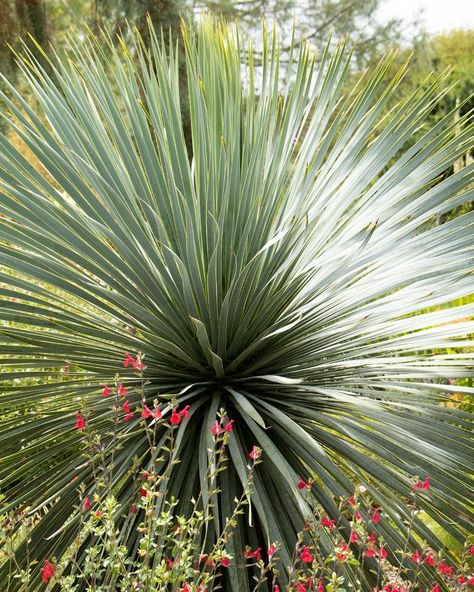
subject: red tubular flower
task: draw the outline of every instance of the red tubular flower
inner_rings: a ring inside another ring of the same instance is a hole
[[[365,555],[367,557],[374,557],[375,553],[375,552],[374,548],[371,547],[366,550]]]
[[[120,396],[126,396],[127,394],[127,388],[122,385],[124,384],[120,383],[119,383],[117,387],[117,394]]]
[[[310,486],[307,482],[300,478],[297,484],[297,488],[301,490],[305,489],[306,488],[310,488]]]
[[[186,581],[180,591],[181,592],[191,592],[191,589],[188,583]]]
[[[276,552],[276,545],[273,543],[272,543],[267,551],[267,555],[269,559],[270,561]]]
[[[383,545],[377,551],[378,556],[382,559],[386,559],[388,557],[388,553]]]
[[[76,414],[76,427],[78,430],[82,430],[85,426],[85,420],[83,416],[80,411],[77,411]]]
[[[44,562],[44,565],[41,570],[41,575],[43,583],[48,584],[50,580],[54,575],[56,568],[56,567],[49,562],[50,561],[46,559]]]
[[[374,523],[379,523],[381,519],[380,513],[380,509],[379,508],[375,508],[373,511],[372,516],[371,518]]]
[[[431,592],[440,592],[440,588],[439,584],[435,584],[435,586],[433,587]]]
[[[242,554],[245,558],[249,559],[250,558],[254,558],[258,561],[262,560],[261,559],[261,546],[254,551],[252,551],[248,548],[244,550]]]
[[[165,559],[165,561],[169,570],[172,570],[174,565],[174,561],[170,559]]]
[[[354,506],[358,505],[357,504],[357,503],[354,496],[350,496],[348,499],[348,501],[349,505]]]
[[[327,516],[324,516],[321,520],[321,522],[322,526],[327,527],[325,528],[331,529],[335,526],[335,522],[337,521],[329,519]]]
[[[354,514],[354,519],[357,521],[361,521],[363,518],[362,514],[357,510],[356,510]]]
[[[260,458],[262,452],[261,449],[256,446],[253,446],[252,450],[250,451],[249,456],[251,460],[256,460]]]
[[[224,567],[228,567],[230,563],[230,562],[229,558],[225,557],[221,559],[221,565]]]
[[[136,514],[138,512],[138,508],[137,508],[136,504],[132,504],[130,507],[129,513],[130,512],[132,514]]]
[[[300,557],[302,562],[307,563],[312,563],[313,561],[313,555],[309,552],[310,547],[309,546],[305,546],[302,550]]]
[[[373,532],[369,535],[368,535],[366,539],[367,543],[375,543],[377,538],[377,536],[376,532]]]
[[[134,358],[128,353],[126,353],[124,354],[123,367],[127,368],[129,365],[133,365],[134,361]]]
[[[472,576],[468,578],[467,582],[470,586],[474,586],[474,576]]]
[[[349,550],[349,548],[347,544],[343,543],[341,543],[339,547],[339,551],[336,556],[337,560],[342,561],[348,560],[347,559],[347,554]]]
[[[128,413],[124,416],[123,421],[126,422],[130,421],[134,417],[134,413],[133,412],[129,412],[131,413]]]
[[[438,565],[438,571],[444,575],[446,575],[450,578],[452,579],[454,575],[454,566],[449,566],[443,561],[441,561]]]
[[[154,419],[160,419],[162,416],[162,414],[159,408],[155,405],[155,406],[151,412],[151,417]]]
[[[143,419],[147,419],[151,417],[151,411],[145,403],[143,406],[143,410],[141,414],[141,416]]]
[[[129,414],[131,411],[128,400],[126,400],[122,406],[124,413]]]
[[[472,545],[469,550],[469,553],[473,555],[474,555],[474,545]]]
[[[148,490],[145,488],[140,488],[139,493],[140,497],[146,498],[148,494]]]
[[[276,583],[273,588],[273,592],[280,592],[280,589],[278,585]]]
[[[179,416],[182,418],[189,419],[189,413],[190,405],[186,405],[180,412],[179,410]]]
[[[323,582],[321,581],[318,582],[317,592],[326,592],[326,589]]]
[[[235,423],[233,419],[226,424],[225,429],[226,432],[231,433],[233,430],[234,423]]]
[[[173,411],[169,421],[173,425],[178,425],[181,421],[181,415],[178,413],[176,407]]]
[[[430,566],[435,566],[436,562],[435,558],[432,552],[430,552],[426,555],[425,560],[425,562]]]
[[[357,532],[353,531],[350,534],[349,541],[350,543],[354,543],[358,541],[358,537]]]
[[[84,509],[87,511],[91,509],[91,503],[89,499],[89,498],[86,497],[84,501]]]
[[[215,436],[216,436],[220,435],[223,431],[223,429],[217,419],[215,421],[211,429],[211,434]]]
[[[465,576],[461,574],[458,578],[458,581],[460,585],[462,585],[467,581],[467,577],[466,579]]]
[[[419,552],[417,549],[412,555],[411,558],[414,563],[419,564],[420,564],[422,560],[422,556]]]
[[[302,583],[297,581],[295,584],[295,588],[296,592],[307,592],[307,588]]]
[[[111,393],[112,392],[110,387],[106,384],[105,384],[102,391],[102,396],[104,397],[108,397]]]
[[[422,482],[421,487],[426,490],[429,490],[430,488],[430,482],[431,478],[430,477],[426,477],[424,481]]]
[[[102,516],[102,512],[98,510],[95,512],[94,513],[94,517],[98,519],[100,519]]]

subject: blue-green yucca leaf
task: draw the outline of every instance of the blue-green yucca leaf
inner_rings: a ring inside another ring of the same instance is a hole
[[[181,462],[171,473],[169,489],[180,501],[176,512],[186,514],[197,490],[208,500],[205,478],[211,427],[221,406],[237,422],[229,447],[230,466],[221,476],[214,523],[218,532],[246,482],[248,453],[254,444],[263,449],[263,462],[257,469],[251,506],[257,530],[242,516],[232,543],[238,564],[243,545],[281,541],[283,564],[288,565],[297,533],[302,529],[310,509],[296,485],[299,477],[314,477],[313,496],[333,519],[339,516],[337,498],[351,495],[356,484],[364,484],[388,513],[378,528],[390,548],[403,547],[408,511],[404,505],[414,476],[431,476],[433,487],[418,500],[423,510],[461,541],[473,520],[471,415],[452,407],[441,406],[452,390],[448,380],[472,376],[472,304],[444,307],[472,294],[473,212],[436,227],[432,218],[473,199],[473,164],[447,177],[444,172],[472,145],[473,127],[468,116],[458,123],[450,113],[413,144],[409,142],[445,91],[441,76],[383,116],[404,70],[387,82],[393,56],[387,57],[346,96],[341,95],[350,67],[351,54],[343,43],[317,61],[307,44],[294,53],[286,88],[282,89],[277,40],[265,37],[262,68],[255,67],[251,48],[244,50],[238,31],[205,19],[196,32],[184,29],[193,154],[189,157],[181,121],[178,52],[152,38],[146,51],[137,38],[131,48],[96,39],[71,49],[70,60],[52,62],[48,75],[30,54],[21,61],[37,110],[12,87],[4,98],[15,131],[42,167],[36,169],[4,135],[0,139],[0,259],[2,406],[0,480],[8,508],[47,509],[33,533],[29,556],[39,560],[61,555],[71,540],[70,530],[62,528],[77,503],[77,483],[93,484],[91,468],[79,460],[81,433],[74,429],[78,396],[94,410],[89,424],[109,443],[111,404],[99,396],[101,385],[119,372],[129,388],[131,405],[142,405],[136,375],[120,366],[125,351],[145,354],[147,403],[158,397],[168,415],[170,397],[191,406],[191,418],[179,428],[176,446]],[[119,426],[121,447],[112,459],[115,494],[125,509],[133,500],[132,467],[135,456],[150,464],[147,438],[138,418]],[[412,530],[437,548],[441,541],[417,518]],[[249,589],[241,569],[229,570],[230,589]],[[67,364],[72,369],[66,380],[59,369]],[[329,553],[329,540],[323,536],[320,547]],[[25,560],[24,544],[18,550],[18,562]]]

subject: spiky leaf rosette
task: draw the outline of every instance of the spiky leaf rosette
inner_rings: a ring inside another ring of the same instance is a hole
[[[55,537],[77,502],[77,483],[92,484],[91,467],[80,463],[81,432],[74,428],[79,396],[92,411],[89,422],[106,444],[110,438],[111,402],[100,397],[100,387],[118,371],[129,388],[132,407],[141,405],[136,373],[121,366],[124,351],[146,355],[146,400],[174,398],[191,406],[191,418],[177,428],[178,465],[173,469],[168,488],[180,501],[176,512],[186,514],[194,492],[204,487],[212,425],[221,406],[235,421],[228,470],[222,474],[214,524],[219,531],[245,481],[248,452],[254,444],[263,449],[251,503],[258,530],[243,516],[230,546],[237,556],[245,543],[282,541],[282,563],[288,566],[295,539],[309,512],[297,478],[314,477],[312,494],[331,518],[339,518],[337,497],[352,495],[355,484],[363,483],[387,513],[377,528],[391,549],[403,546],[408,515],[405,503],[415,475],[432,477],[432,490],[419,496],[420,508],[461,541],[473,516],[471,416],[455,408],[440,405],[452,389],[447,380],[472,375],[469,334],[474,305],[442,306],[472,292],[473,211],[437,227],[432,218],[472,199],[473,164],[448,177],[443,174],[472,143],[472,124],[449,114],[412,145],[410,141],[443,93],[443,78],[432,80],[382,118],[403,73],[387,78],[394,56],[386,58],[345,97],[341,93],[350,69],[351,54],[343,44],[316,59],[307,45],[292,53],[287,81],[282,83],[276,37],[264,40],[263,65],[256,68],[250,48],[244,51],[236,31],[204,19],[195,35],[184,29],[192,135],[192,158],[188,156],[181,122],[178,53],[153,39],[148,51],[139,44],[115,47],[104,38],[71,48],[70,60],[55,61],[47,74],[30,54],[21,63],[40,114],[11,86],[6,101],[13,126],[42,167],[34,168],[5,137],[1,137],[0,176],[2,363],[6,385],[1,395],[1,483],[9,508],[47,509],[32,534],[29,558],[59,557],[70,539],[67,530]],[[118,428],[122,446],[113,459],[115,493],[124,508],[132,501],[130,466],[138,455],[146,468],[148,443],[138,415]],[[230,569],[230,587],[235,590],[249,589],[244,570]],[[439,541],[417,517],[412,530],[437,548]],[[64,364],[72,368],[66,380],[59,370]],[[22,544],[16,553],[22,562],[26,548]]]

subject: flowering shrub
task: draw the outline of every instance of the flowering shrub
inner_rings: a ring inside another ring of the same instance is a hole
[[[79,502],[72,516],[76,532],[72,545],[56,558],[45,559],[40,571],[45,588],[73,592],[82,589],[98,592],[114,589],[155,591],[206,592],[219,588],[226,579],[226,572],[235,568],[235,545],[231,545],[237,517],[243,514],[251,496],[255,469],[261,461],[262,450],[254,445],[248,453],[247,485],[216,540],[211,544],[206,540],[209,523],[214,520],[212,498],[217,492],[216,477],[226,469],[228,445],[236,424],[222,409],[210,428],[213,446],[208,452],[211,459],[206,476],[210,497],[205,503],[201,494],[192,500],[193,510],[189,516],[176,515],[177,501],[169,490],[169,476],[173,466],[179,463],[176,446],[176,431],[181,422],[189,420],[191,407],[187,405],[180,409],[173,403],[164,405],[157,398],[151,403],[146,401],[144,358],[126,353],[123,367],[130,365],[140,374],[141,404],[133,407],[123,399],[127,393],[117,375],[113,386],[104,385],[101,394],[111,398],[112,447],[117,451],[116,426],[140,416],[139,428],[146,432],[151,454],[145,468],[135,457],[132,504],[123,508],[114,495],[113,475],[105,460],[100,437],[91,426],[93,410],[84,408],[76,412],[75,430],[84,431],[85,457],[94,467],[94,481],[88,488],[82,483],[78,485]],[[374,592],[440,592],[444,590],[459,592],[474,584],[473,564],[474,546],[466,543],[463,555],[456,564],[448,554],[437,552],[421,541],[413,552],[406,540],[403,548],[394,548],[384,539],[383,522],[388,519],[381,507],[374,505],[365,486],[358,486],[350,497],[339,499],[339,519],[331,519],[322,510],[312,492],[314,481],[299,479],[294,485],[302,492],[312,511],[297,538],[290,565],[286,566],[289,577],[281,579],[280,541],[273,541],[266,549],[246,547],[238,552],[243,558],[255,591],[262,590],[301,592],[344,592],[348,586],[357,591],[363,590],[366,582],[372,580]],[[417,512],[419,492],[431,490],[431,478],[413,480],[410,504],[410,525]],[[25,592],[30,590],[30,571],[21,569],[10,574],[6,592],[11,581],[21,579]],[[134,549],[128,548],[122,534],[130,529],[137,529],[137,544]],[[167,425],[167,436],[157,447],[157,425]],[[8,518],[4,518],[5,535],[13,542],[8,527]],[[349,565],[356,567],[349,575],[344,568]],[[323,539],[328,550],[325,554],[321,549]]]

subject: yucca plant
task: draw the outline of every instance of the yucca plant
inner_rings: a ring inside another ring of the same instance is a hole
[[[99,393],[117,372],[128,390],[134,418],[118,426],[119,449],[113,458],[113,491],[124,508],[133,500],[131,467],[136,457],[146,469],[150,448],[140,420],[140,381],[134,369],[122,367],[124,352],[142,356],[146,366],[146,403],[158,398],[162,413],[169,417],[172,406],[190,405],[190,419],[177,427],[176,446],[180,461],[171,472],[168,491],[180,501],[175,512],[184,516],[197,492],[214,505],[213,527],[218,534],[245,484],[249,451],[256,445],[262,449],[262,461],[256,471],[249,516],[241,518],[231,544],[238,563],[245,544],[263,546],[279,540],[283,581],[297,535],[312,512],[297,480],[312,480],[311,496],[344,533],[350,529],[337,501],[362,483],[386,512],[376,527],[389,549],[401,548],[406,537],[414,548],[419,535],[435,549],[443,544],[424,524],[423,515],[431,517],[451,535],[463,542],[473,518],[472,416],[452,406],[443,406],[453,388],[452,379],[472,376],[472,304],[455,305],[473,291],[473,211],[437,227],[431,223],[439,215],[473,199],[473,164],[446,178],[444,171],[472,145],[473,131],[470,115],[457,122],[451,113],[404,150],[444,92],[443,77],[427,80],[424,87],[385,114],[405,69],[388,79],[394,56],[387,56],[346,95],[342,93],[351,68],[351,52],[344,42],[316,57],[308,44],[297,45],[283,77],[276,35],[263,34],[263,61],[258,66],[236,27],[204,19],[196,31],[184,26],[193,154],[188,155],[181,119],[177,48],[154,37],[146,49],[137,37],[132,46],[116,45],[105,37],[71,45],[68,58],[51,62],[47,73],[30,53],[20,59],[36,108],[11,85],[4,99],[12,127],[41,165],[38,170],[2,135],[0,161],[1,360],[5,384],[0,399],[1,485],[7,509],[42,511],[26,554],[26,542],[17,548],[17,563],[60,556],[71,542],[71,530],[62,526],[73,517],[79,482],[90,488],[93,469],[79,457],[82,431],[74,429],[79,404],[94,409],[87,421],[101,437],[104,456],[111,455],[110,402]],[[235,421],[228,470],[220,475],[219,492],[209,499],[206,482],[212,426],[221,407]],[[415,478],[432,478],[432,487],[418,496],[422,511],[411,520],[405,504]],[[229,569],[228,590],[250,590],[245,569]],[[322,553],[330,553],[330,538],[321,538]]]

